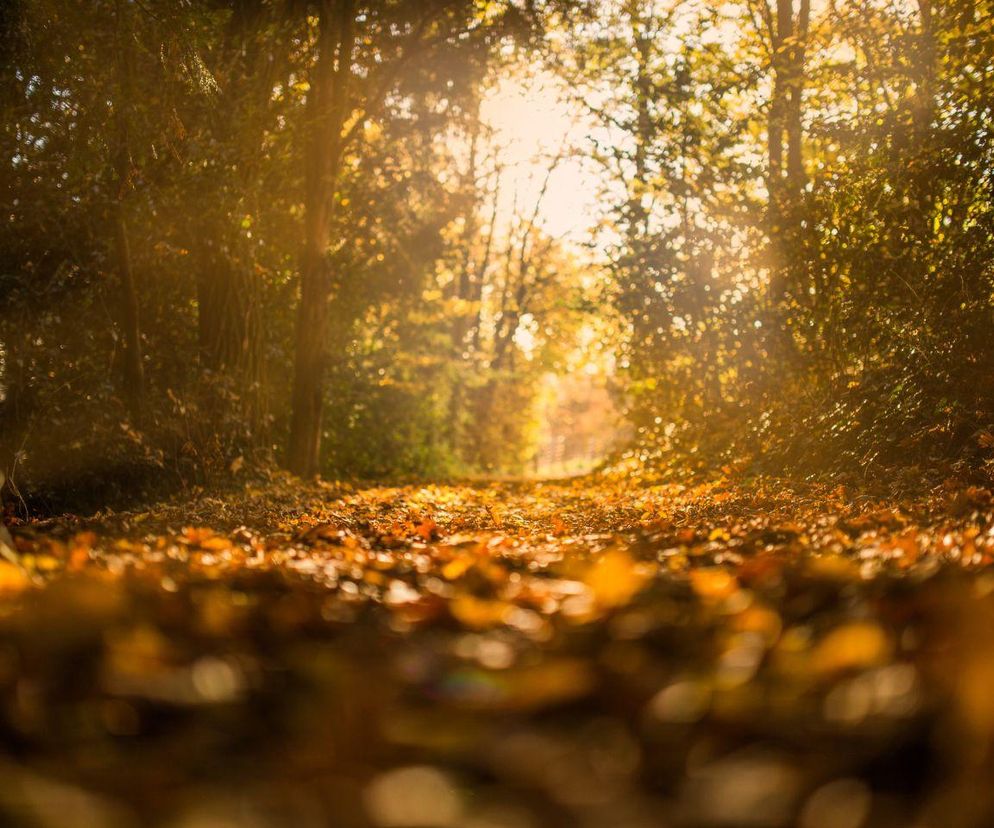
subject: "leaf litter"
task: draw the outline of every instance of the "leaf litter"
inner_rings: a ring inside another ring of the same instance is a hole
[[[0,561],[0,755],[7,784],[0,796],[3,824],[48,826],[536,826],[968,826],[992,824],[994,716],[994,510],[988,490],[948,485],[924,497],[895,501],[829,487],[768,481],[654,486],[604,478],[556,484],[352,488],[342,483],[308,488],[277,477],[237,495],[185,497],[147,511],[11,524],[14,555]]]

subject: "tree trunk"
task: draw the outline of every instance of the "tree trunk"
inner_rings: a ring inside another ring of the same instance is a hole
[[[939,61],[935,14],[931,0],[917,0],[920,20],[913,53],[913,68],[916,93],[912,101],[913,110],[910,132],[910,143],[913,152],[926,153],[932,150],[934,123],[936,112],[936,92]],[[912,210],[911,219],[920,225],[921,239],[930,238],[937,194],[935,177],[927,164],[917,164],[910,176],[913,188]]]
[[[805,83],[806,43],[810,20],[810,0],[801,0],[797,24],[789,53],[790,57],[789,96],[786,108],[786,127],[788,146],[787,172],[790,195],[792,199],[798,199],[806,184],[803,160],[803,143],[802,100]]]
[[[478,159],[480,143],[479,96],[474,102],[475,109],[470,133],[469,158],[465,186],[471,196],[463,216],[464,224],[462,235],[463,253],[458,274],[453,280],[453,297],[463,302],[469,302],[474,294],[474,285],[481,275],[474,270],[474,247],[480,224],[478,210],[480,198],[478,175]],[[461,359],[465,349],[469,322],[465,307],[460,307],[453,322],[452,335],[456,360]]]
[[[144,399],[144,375],[141,340],[138,297],[132,269],[130,249],[123,202],[119,199],[115,212],[116,237],[115,248],[120,285],[121,325],[123,336],[122,381],[124,394],[132,417],[135,421],[140,421]]]
[[[301,287],[297,318],[291,421],[287,463],[290,470],[304,478],[317,475],[319,465],[327,344],[332,283],[327,264],[327,253],[336,187],[340,176],[343,126],[347,116],[348,83],[354,45],[354,0],[323,1],[320,12],[317,62],[312,73],[308,107],[310,138],[306,152],[305,241],[301,265]]]
[[[463,253],[458,275],[453,282],[454,297],[460,302],[452,327],[453,362],[457,367],[451,387],[448,408],[448,444],[452,452],[458,455],[462,441],[463,410],[466,402],[462,368],[470,354],[467,340],[472,322],[469,316],[469,307],[475,295],[481,290],[485,271],[475,269],[475,242],[480,229],[479,205],[482,199],[479,186],[478,161],[480,149],[480,98],[476,95],[469,138],[469,161],[464,185],[470,196],[464,215],[464,226],[462,235]],[[480,316],[478,309],[474,317]]]
[[[635,176],[634,186],[630,196],[631,222],[631,234],[643,243],[648,236],[649,216],[642,197],[648,185],[648,150],[655,136],[650,107],[653,94],[650,39],[645,26],[639,16],[640,7],[636,4],[628,10],[633,34],[637,72],[635,83],[637,119],[634,154]]]
[[[252,160],[262,139],[265,121],[255,113],[268,111],[273,85],[273,60],[259,60],[259,29],[265,22],[262,0],[235,0],[213,72],[221,83],[218,99],[213,104],[207,126],[209,138],[227,155],[218,159],[222,178],[215,185],[218,208],[205,216],[202,210],[189,228],[190,246],[196,250],[199,345],[202,365],[214,370],[231,370],[241,382],[250,383],[259,379],[254,357],[262,344],[255,341],[260,333],[255,305],[258,278],[254,273],[251,245],[242,244],[239,211],[227,207],[234,198],[245,204],[250,200]],[[210,221],[217,229],[209,233],[204,232],[204,221]],[[226,172],[238,168],[238,178]],[[233,160],[228,157],[237,144]]]
[[[789,60],[793,27],[793,0],[776,0],[775,29],[771,32],[772,74],[771,98],[768,116],[768,187],[772,217],[771,232],[779,232],[782,216],[784,153],[784,133],[786,128],[790,95]]]
[[[113,103],[116,126],[115,171],[116,196],[113,213],[115,229],[114,253],[119,281],[120,324],[123,342],[122,367],[122,388],[131,416],[136,422],[140,420],[144,401],[144,377],[138,295],[132,265],[130,246],[127,228],[125,198],[131,187],[131,161],[128,110],[130,103],[131,52],[129,34],[125,31],[121,0],[118,0],[116,7],[118,54],[117,67],[118,99]]]
[[[771,266],[770,300],[772,304],[775,332],[788,351],[792,348],[779,310],[790,294],[790,275],[787,263],[791,245],[797,241],[799,228],[797,210],[805,182],[803,162],[803,114],[802,99],[804,84],[807,36],[810,16],[810,0],[800,0],[799,10],[795,18],[794,0],[776,0],[775,14],[770,14],[772,67],[772,88],[768,119],[768,172],[767,179]]]
[[[254,285],[244,262],[230,260],[231,255],[202,243],[198,263],[197,286],[198,310],[198,329],[201,363],[210,370],[227,370],[242,379],[250,382],[257,377],[259,341],[259,328],[255,306]]]

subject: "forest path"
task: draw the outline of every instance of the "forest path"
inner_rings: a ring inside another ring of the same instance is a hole
[[[851,496],[841,489],[766,483],[650,487],[590,479],[554,484],[302,489],[280,479],[223,498],[200,495],[145,511],[13,526],[20,566],[0,562],[0,735],[0,823],[27,826],[464,826],[475,827],[759,825],[825,827],[990,824],[994,812],[989,785],[994,734],[994,515],[988,490],[950,487],[906,503]]]

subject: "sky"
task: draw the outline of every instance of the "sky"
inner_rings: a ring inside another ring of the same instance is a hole
[[[568,102],[560,79],[540,69],[530,66],[527,72],[506,76],[486,92],[481,105],[481,118],[492,131],[493,148],[505,168],[502,178],[498,220],[505,228],[513,213],[516,193],[518,212],[531,216],[552,160],[566,149],[566,157],[557,164],[541,202],[537,223],[550,235],[560,239],[582,259],[588,258],[592,227],[598,223],[604,185],[599,171],[588,158],[591,134],[597,128],[584,119],[575,102]],[[613,371],[613,357],[592,346],[602,339],[602,332],[586,325],[580,333],[579,352],[591,360],[581,368],[587,376]],[[523,327],[515,341],[527,355],[533,336]],[[590,278],[599,278],[598,268],[591,268]]]
[[[550,235],[579,244],[585,240],[590,226],[596,219],[599,186],[595,175],[583,158],[582,152],[589,130],[576,110],[563,100],[561,81],[546,72],[538,71],[528,77],[508,76],[500,81],[485,94],[481,110],[483,121],[493,130],[493,141],[506,168],[503,176],[499,214],[505,221],[511,216],[516,192],[519,210],[530,214],[539,195],[550,161],[565,149],[568,155],[553,172],[539,212],[539,222]]]

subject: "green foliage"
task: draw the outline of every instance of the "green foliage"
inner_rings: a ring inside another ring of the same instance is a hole
[[[297,277],[304,236],[309,77],[315,61],[316,3],[125,1],[72,4],[41,0],[4,5],[1,157],[4,212],[0,241],[0,465],[21,489],[69,504],[115,478],[120,495],[139,494],[145,485],[214,482],[245,462],[280,458],[289,420]],[[493,259],[474,276],[474,298],[457,296],[455,269],[481,251],[481,239],[459,230],[488,210],[483,184],[465,171],[470,135],[479,133],[479,98],[510,44],[535,40],[535,16],[508,3],[359,2],[350,115],[326,261],[334,277],[323,467],[337,474],[379,475],[440,473],[484,462],[466,448],[477,414],[468,412],[475,374],[489,370],[498,338],[506,351],[521,320],[545,312],[547,294],[507,304],[514,321],[491,337],[495,315],[480,294],[508,281]],[[127,257],[136,282],[145,385],[140,412],[127,403],[135,390],[121,380],[124,354],[123,291],[114,227],[120,212],[130,241]],[[528,383],[550,364],[544,357],[529,360],[529,374],[510,364],[500,368],[501,384]],[[523,389],[508,416],[529,418],[533,393]],[[521,431],[499,453],[503,459],[527,451]],[[484,414],[498,420],[504,410],[490,406]]]
[[[330,291],[322,462],[327,473],[373,476],[523,471],[535,457],[543,377],[578,371],[584,346],[617,353],[615,383],[635,432],[634,455],[642,462],[698,468],[740,460],[773,468],[870,470],[904,464],[983,466],[994,440],[994,349],[991,345],[994,243],[991,3],[807,3],[772,0],[733,3],[357,2],[340,140],[324,260]],[[5,4],[2,18],[0,292],[0,468],[26,490],[79,492],[118,468],[121,492],[140,490],[135,480],[214,482],[245,462],[279,459],[289,424],[301,263],[309,217],[307,165],[320,18],[318,3],[99,0],[85,5],[38,0]],[[590,142],[547,161],[549,178],[539,194],[509,195],[506,163],[480,115],[481,97],[503,77],[534,71],[539,54],[562,78],[578,114],[588,119]],[[586,251],[552,236],[539,218],[556,165],[582,152],[600,173],[602,212]],[[137,295],[145,390],[128,386],[130,271]]]
[[[769,468],[871,472],[899,465],[963,462],[971,467],[988,458],[987,430],[994,422],[993,350],[990,338],[992,283],[991,100],[992,9],[985,3],[916,4],[842,3],[819,9],[806,29],[796,2],[735,3],[612,4],[588,26],[575,29],[555,55],[555,64],[611,139],[592,147],[608,176],[606,227],[616,305],[630,325],[622,356],[629,413],[638,433],[634,455],[643,461],[695,468],[742,460]],[[780,50],[799,44],[803,61],[791,83],[800,84],[801,169],[780,177],[771,119],[778,106],[790,108],[789,89],[776,74]],[[796,27],[790,43],[777,45],[775,19],[779,8],[792,9]]]
[[[832,465],[856,461],[864,468],[962,459],[973,466],[987,454],[981,436],[994,421],[993,351],[990,337],[994,227],[992,212],[991,147],[986,137],[992,122],[990,8],[954,3],[900,15],[884,7],[857,18],[852,10],[831,21],[850,41],[857,58],[828,81],[838,105],[849,98],[858,105],[834,116],[816,110],[811,132],[820,152],[813,157],[811,186],[797,212],[802,229],[789,255],[792,264],[785,310],[790,316],[793,362],[789,375],[791,410],[770,406],[770,443],[790,462],[804,461]]]

